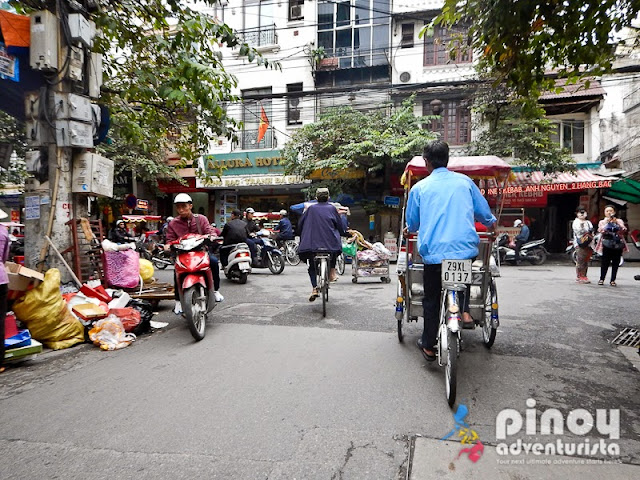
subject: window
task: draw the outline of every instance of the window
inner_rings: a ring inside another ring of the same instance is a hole
[[[401,48],[410,48],[414,46],[414,26],[413,22],[408,24],[402,24]]]
[[[439,114],[440,118],[431,121],[430,130],[436,133],[440,134],[440,139],[452,145],[460,145],[469,143],[471,130],[471,115],[467,100],[461,99],[442,99],[440,106],[440,113],[434,112],[434,108],[431,104],[433,99],[423,101],[423,115],[434,115]]]
[[[242,137],[240,143],[242,149],[254,149],[273,148],[273,128],[268,128],[266,133],[260,142],[257,141],[262,110],[263,108],[270,124],[272,124],[272,102],[270,98],[259,100],[246,99],[243,103],[243,113],[242,117],[243,125]],[[243,90],[242,96],[269,95],[272,93],[272,88],[264,88]]]
[[[277,44],[277,39],[274,21],[274,4],[272,1],[250,0],[246,0],[246,4],[243,10],[244,20],[244,30],[240,33],[245,42],[254,47],[259,47]]]
[[[288,16],[289,21],[300,20],[304,18],[303,12],[304,0],[289,0],[289,18]]]
[[[580,120],[562,120],[555,124],[555,131],[551,136],[552,140],[561,145],[562,148],[566,148],[573,154],[584,154],[584,130],[585,128],[584,121]]]
[[[318,46],[323,47],[327,57],[337,57],[337,67],[341,69],[356,68],[365,68],[380,65],[388,65],[387,53],[390,46],[390,35],[389,14],[381,14],[377,11],[389,12],[390,0],[346,0],[331,2],[323,2],[318,4]]]
[[[442,26],[435,26],[433,36],[425,36],[424,47],[424,66],[444,65],[449,64],[470,63],[472,60],[472,49],[467,43],[467,35],[468,31],[466,26],[456,26],[450,29],[443,28]]]
[[[301,117],[301,110],[300,106],[301,96],[291,96],[287,98],[287,125],[293,125],[302,124]],[[297,83],[295,84],[287,84],[287,93],[296,92],[303,92],[303,83]]]

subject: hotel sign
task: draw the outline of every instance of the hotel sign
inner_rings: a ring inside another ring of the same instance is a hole
[[[232,188],[241,187],[266,186],[277,186],[299,184],[309,183],[311,182],[298,175],[227,175],[204,180],[198,180],[202,187]]]

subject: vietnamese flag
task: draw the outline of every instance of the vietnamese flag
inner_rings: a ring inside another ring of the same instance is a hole
[[[259,126],[258,131],[258,135],[257,142],[259,143],[263,138],[267,131],[269,127],[269,121],[263,106],[261,104],[261,113]]]

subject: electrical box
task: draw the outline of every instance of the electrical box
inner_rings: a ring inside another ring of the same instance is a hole
[[[72,192],[105,197],[113,197],[114,161],[94,153],[85,152],[74,156],[73,162],[72,181]]]
[[[41,147],[55,142],[49,126],[44,120],[30,119],[26,121],[26,139],[28,147]]]
[[[102,54],[96,53],[91,53],[87,72],[88,78],[89,96],[96,99],[100,97],[100,88],[102,84]]]
[[[80,82],[83,80],[84,64],[84,50],[80,47],[74,46],[70,46],[70,51],[68,50],[70,56],[68,70],[66,74],[66,77],[73,81]]]
[[[68,22],[71,39],[76,45],[80,43],[89,48],[93,46],[93,39],[95,35],[95,23],[85,18],[82,14],[76,13],[68,15]]]
[[[54,92],[54,115],[56,119],[65,119],[76,120],[88,123],[93,123],[94,121],[92,106],[89,98],[75,94]]]
[[[30,67],[35,70],[54,71],[58,70],[58,18],[52,13],[46,10],[32,13],[30,17]]]
[[[34,92],[30,92],[25,94],[25,113],[26,119],[35,119],[39,118],[40,112],[40,92],[36,91]]]
[[[56,129],[56,144],[60,147],[71,147],[92,148],[94,147],[93,138],[93,125],[72,120],[62,120],[58,119],[55,123]]]

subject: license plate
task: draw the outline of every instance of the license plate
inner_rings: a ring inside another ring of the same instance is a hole
[[[250,263],[248,262],[240,262],[239,265],[239,267],[241,271],[248,270],[250,269]]]
[[[468,260],[442,260],[442,270],[441,277],[442,283],[449,284],[472,284],[472,262],[469,258]]]

